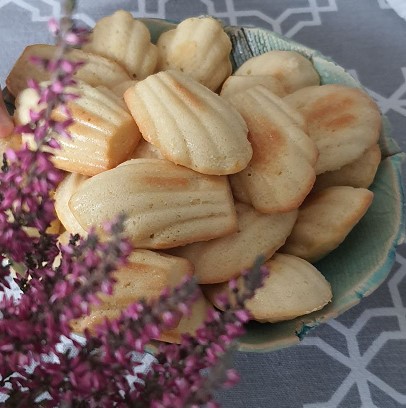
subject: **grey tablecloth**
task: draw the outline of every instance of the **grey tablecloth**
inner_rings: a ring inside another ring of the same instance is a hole
[[[220,392],[217,397],[224,407],[236,408],[251,407],[259,408],[374,407],[406,407],[406,246],[402,245],[398,250],[395,266],[386,282],[374,293],[348,312],[311,332],[300,345],[272,353],[260,354],[235,353],[235,364],[242,376],[241,383],[230,391]],[[272,29],[320,51],[351,71],[367,88],[391,121],[395,138],[406,151],[406,22],[399,17],[384,0],[180,0],[79,0],[78,19],[91,26],[99,18],[120,8],[132,11],[136,17],[152,17],[179,20],[192,15],[209,14],[219,17],[229,24],[254,25]],[[24,46],[31,43],[49,41],[46,24],[49,17],[58,14],[60,6],[57,0],[0,0],[0,81],[3,86],[5,77]]]

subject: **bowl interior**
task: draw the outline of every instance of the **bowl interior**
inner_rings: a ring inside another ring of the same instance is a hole
[[[373,184],[370,188],[374,193],[374,200],[366,215],[337,249],[315,265],[331,284],[334,297],[332,303],[322,310],[293,320],[274,324],[262,324],[253,322],[248,325],[246,335],[238,342],[238,350],[243,351],[270,351],[298,343],[309,330],[327,319],[336,317],[356,304],[364,297],[371,293],[384,281],[391,269],[394,262],[396,247],[404,241],[404,216],[403,211],[404,195],[401,168],[401,163],[404,157],[395,141],[391,138],[388,121],[384,118],[380,141],[383,159]],[[337,83],[355,87],[362,87],[360,83],[331,60],[316,51],[264,29],[241,27],[225,27],[233,45],[231,57],[234,68],[238,67],[250,57],[272,50],[291,50],[296,51],[309,58],[320,75],[322,84]],[[161,33],[175,27],[174,23],[166,21],[146,19],[145,22],[150,30],[152,38],[155,42]]]

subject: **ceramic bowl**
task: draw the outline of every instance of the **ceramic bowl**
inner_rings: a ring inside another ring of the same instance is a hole
[[[391,138],[388,122],[384,117],[380,141],[383,159],[373,184],[370,188],[375,194],[373,203],[365,216],[338,248],[315,265],[331,284],[334,298],[326,308],[308,315],[289,321],[273,324],[262,324],[253,322],[248,325],[246,335],[239,340],[238,350],[248,352],[264,352],[290,346],[299,342],[308,331],[321,323],[338,316],[361,301],[363,297],[368,296],[385,280],[394,263],[396,247],[404,241],[404,218],[403,209],[404,197],[401,167],[401,162],[404,157],[395,141]],[[267,30],[258,28],[236,27],[227,27],[226,30],[232,41],[233,47],[231,57],[235,69],[249,58],[271,50],[294,50],[309,58],[320,75],[322,84],[338,83],[354,87],[362,87],[360,83],[334,62],[317,51],[304,46]],[[150,31],[154,42],[162,32],[173,28],[175,24],[167,21],[146,19],[145,21]]]
[[[367,213],[339,247],[315,265],[332,285],[333,301],[324,309],[296,319],[275,324],[262,324],[253,322],[247,325],[247,333],[238,341],[237,349],[246,352],[266,352],[297,344],[309,330],[330,319],[337,317],[361,301],[363,297],[368,296],[385,280],[393,265],[395,258],[396,247],[404,241],[405,233],[404,216],[403,212],[404,198],[401,164],[404,155],[391,137],[388,121],[384,117],[380,140],[383,159],[373,184],[370,188],[374,193],[374,200]],[[258,28],[238,27],[225,27],[233,45],[231,59],[235,69],[249,58],[271,50],[294,50],[309,58],[320,75],[322,84],[337,83],[355,87],[363,87],[360,83],[334,62],[317,51],[304,46],[267,30]],[[175,27],[175,23],[163,20],[144,19],[151,33],[152,40],[156,41],[161,33]],[[9,109],[13,110],[12,99],[5,89],[5,100],[9,102]]]

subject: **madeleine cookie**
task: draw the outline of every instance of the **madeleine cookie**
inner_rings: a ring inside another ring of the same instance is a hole
[[[381,152],[378,144],[374,144],[371,148],[367,149],[363,155],[360,158],[336,171],[326,172],[317,176],[313,191],[318,191],[331,186],[349,186],[361,188],[368,188],[372,183],[381,160]]]
[[[222,87],[220,95],[226,97],[237,93],[253,87],[257,85],[261,85],[270,90],[271,92],[280,97],[284,97],[286,93],[283,86],[279,80],[274,77],[270,75],[232,75],[227,78]]]
[[[85,231],[92,226],[100,227],[104,221],[113,219],[120,214],[125,214],[127,218],[124,223],[126,236],[139,248],[170,248],[198,241],[213,239],[234,232],[237,228],[237,220],[232,196],[226,177],[206,176],[164,160],[154,159],[133,159],[113,169],[97,175],[83,182],[70,199],[69,204],[73,214]]]
[[[67,53],[66,58],[74,62],[83,61],[84,65],[80,67],[74,76],[75,79],[83,81],[94,87],[101,85],[110,88],[120,83],[131,79],[125,69],[115,62],[101,56],[85,52],[78,49],[73,49]],[[13,96],[17,96],[21,91],[27,88],[27,82],[29,78],[39,82],[50,80],[50,73],[38,65],[31,63],[30,58],[34,56],[44,58],[51,59],[55,52],[57,46],[41,44],[27,46],[11,70],[6,80],[6,84],[9,91]]]
[[[202,326],[212,305],[207,301],[205,297],[201,294],[197,300],[192,305],[190,315],[181,317],[178,323],[174,328],[163,331],[161,333],[156,340],[158,340],[170,343],[180,343],[183,334],[187,334],[195,336],[198,328]],[[74,332],[82,332],[88,328],[91,332],[106,319],[112,320],[118,318],[123,310],[107,304],[104,309],[96,309],[91,311],[90,315],[84,317],[71,322],[71,327]]]
[[[8,149],[15,150],[19,150],[22,146],[22,139],[20,134],[14,134],[14,133],[6,137],[0,137],[0,160],[2,160],[3,155]]]
[[[282,246],[289,235],[295,223],[298,214],[297,210],[285,213],[265,214],[259,213],[251,206],[240,203],[236,203],[238,222],[238,231],[232,234],[205,242],[199,242],[171,250],[172,254],[189,259],[195,267],[195,275],[200,284],[208,284],[224,282],[238,276],[242,270],[250,268],[260,254],[268,259]]]
[[[83,236],[87,235],[87,231],[83,228],[72,213],[68,203],[73,194],[83,182],[89,178],[86,176],[75,173],[68,173],[66,176],[58,186],[55,192],[54,201],[55,211],[60,222],[69,233]]]
[[[128,80],[118,84],[113,87],[112,86],[112,91],[119,97],[123,97],[125,92],[131,87],[135,85],[138,81],[136,80]]]
[[[320,154],[316,166],[316,173],[320,174],[325,172],[337,170],[359,158],[369,148],[378,142],[381,125],[381,115],[375,102],[363,91],[357,88],[351,88],[343,85],[333,84],[331,85],[315,86],[302,89],[284,98],[285,101],[304,115],[308,124],[308,134],[317,145]]]
[[[352,229],[360,220],[364,215],[368,209],[373,199],[373,193],[367,189],[361,188],[355,188],[347,186],[333,186],[310,195],[299,210],[299,216],[291,234],[282,248],[281,252],[298,256],[310,262],[314,262],[320,259],[336,248],[346,237]]]
[[[68,103],[74,122],[68,129],[71,136],[70,138],[54,134],[61,147],[60,149],[52,149],[53,155],[52,159],[55,166],[63,170],[91,176],[114,167],[129,158],[141,136],[137,126],[130,114],[129,114],[123,101],[107,88],[101,87],[94,88],[83,82],[79,82],[70,92],[77,93],[80,97]],[[16,100],[16,110],[15,115],[16,121],[21,125],[29,122],[29,110],[37,107],[38,95],[35,90],[29,88],[20,93]],[[62,110],[58,109],[51,114],[55,120],[65,120],[66,117]],[[36,143],[28,135],[25,140],[32,144]]]
[[[158,71],[173,69],[183,72],[210,89],[216,91],[227,77],[231,74],[232,68],[229,56],[231,51],[232,45],[228,36],[224,31],[220,22],[210,17],[199,17],[183,20],[175,29],[162,33],[157,42],[159,53]]]
[[[162,341],[173,343],[180,343],[183,334],[188,334],[194,336],[196,335],[196,331],[202,326],[207,317],[209,310],[213,308],[209,301],[201,293],[197,300],[192,304],[191,308],[190,315],[184,316],[180,319],[179,323],[174,329],[168,330],[162,332],[159,338]]]
[[[292,319],[321,309],[332,300],[331,287],[322,274],[312,265],[308,262],[295,256],[278,253],[264,265],[269,268],[270,274],[265,280],[263,286],[257,290],[253,298],[247,301],[246,308],[251,314],[253,319],[262,322],[276,322]],[[229,290],[227,282],[215,285],[204,286],[204,292],[208,298],[215,306],[219,307],[215,298],[221,293],[226,293],[232,302],[232,295]],[[242,284],[241,276],[237,281]]]
[[[241,114],[247,123],[249,131],[249,139],[253,148],[253,156],[248,166],[240,172],[229,177],[234,196],[242,202],[249,196],[249,201],[258,211],[266,213],[279,212],[286,212],[298,208],[313,186],[315,179],[314,165],[317,159],[317,149],[314,143],[301,128],[304,122],[299,124],[292,119],[300,115],[290,110],[282,100],[262,86],[257,86],[234,95],[228,99]],[[245,191],[243,195],[238,194],[241,190]],[[233,188],[236,183],[237,188]]]
[[[144,138],[158,148],[164,157],[173,162],[204,174],[223,175],[235,173],[245,168],[252,157],[252,149],[247,137],[247,127],[242,117],[227,101],[186,75],[176,71],[165,71],[151,76],[126,91],[124,98]]]
[[[310,86],[320,84],[320,78],[311,61],[297,52],[293,51],[284,51],[274,50],[249,59],[238,68],[234,75],[270,75],[279,81],[282,85],[286,94],[292,93],[299,89]]]
[[[83,46],[83,50],[103,56],[118,63],[125,68],[132,78],[141,80],[153,73],[156,67],[158,59],[158,51],[155,45],[151,43],[150,32],[144,23],[134,18],[131,13],[123,10],[118,10],[113,14],[98,20],[90,36],[90,41]]]
[[[141,139],[135,150],[129,159],[146,158],[165,159],[164,157],[158,148],[152,144],[146,141],[145,139],[141,138]]]
[[[116,281],[114,286],[112,295],[98,294],[101,301],[99,305],[93,307],[90,315],[78,320],[74,323],[74,329],[78,331],[82,331],[86,328],[92,329],[106,318],[116,318],[126,308],[133,303],[142,299],[149,301],[157,299],[165,289],[172,289],[181,284],[182,280],[187,276],[193,274],[193,265],[187,260],[169,255],[146,250],[135,250],[129,255],[127,265],[117,270],[114,274]]]

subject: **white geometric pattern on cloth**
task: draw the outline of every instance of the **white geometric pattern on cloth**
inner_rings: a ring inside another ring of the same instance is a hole
[[[404,81],[397,89],[395,89],[391,95],[387,97],[383,96],[371,89],[365,88],[368,92],[376,101],[381,109],[383,114],[387,114],[391,110],[392,110],[406,117],[406,67],[402,67],[400,68]],[[352,69],[347,71],[355,78],[359,79],[356,71]]]
[[[401,295],[400,286],[406,287],[406,258],[398,253],[396,259],[400,267],[382,287],[387,288],[393,305],[386,307],[369,307],[358,316],[349,327],[337,320],[332,320],[325,324],[342,335],[348,350],[348,356],[327,342],[326,336],[318,335],[317,331],[304,339],[299,347],[305,348],[314,360],[323,362],[322,354],[338,362],[349,371],[343,381],[339,380],[333,384],[333,392],[328,395],[315,395],[311,402],[301,406],[308,408],[340,408],[353,386],[357,387],[362,406],[368,408],[377,406],[372,394],[371,384],[389,397],[382,407],[406,406],[406,388],[399,390],[381,376],[371,370],[370,363],[376,359],[389,342],[398,342],[405,341],[406,333],[406,297]],[[284,10],[275,17],[258,7],[253,7],[249,10],[241,6],[242,1],[224,0],[224,7],[220,8],[216,0],[189,0],[189,4],[195,3],[198,8],[204,5],[207,14],[226,19],[232,24],[238,25],[242,20],[245,25],[250,17],[254,22],[259,19],[271,29],[288,37],[292,37],[301,32],[303,28],[322,26],[324,16],[338,11],[344,1],[340,0],[278,0],[273,2],[285,5]],[[60,13],[60,0],[0,0],[0,30],[5,23],[1,18],[1,9],[7,7],[26,10],[32,22],[44,22],[44,33],[46,30],[45,23],[52,16],[58,17]],[[398,67],[404,79],[390,90],[390,95],[384,95],[368,86],[367,90],[376,101],[385,114],[394,112],[406,118],[406,66]],[[130,10],[135,17],[165,18],[170,0],[140,0],[132,2]],[[386,319],[393,318],[397,320],[398,326],[397,330],[381,330],[365,350],[361,350],[358,336],[365,327],[378,317]],[[75,15],[76,19],[92,27],[95,23],[94,17],[82,10]],[[375,7],[384,10],[391,9],[386,0],[375,0]],[[107,0],[98,0],[98,6],[100,11],[111,2]],[[350,71],[353,76],[358,77],[355,69]],[[91,3],[84,0],[83,7]],[[156,5],[151,12],[151,2]],[[251,0],[245,0],[245,5],[250,4]],[[180,11],[178,19],[184,18]],[[226,406],[240,407],[236,404]],[[267,9],[272,8],[270,1]],[[116,1],[118,8],[120,2]],[[296,388],[301,385],[295,384]]]
[[[387,2],[386,0],[377,0],[380,8],[385,9],[390,9],[391,7]]]
[[[320,13],[324,12],[337,11],[336,0],[327,0],[327,4],[319,6],[317,0],[308,0],[308,6],[302,7],[290,7],[285,10],[276,18],[272,18],[259,10],[237,10],[232,0],[225,0],[226,11],[218,12],[215,6],[215,1],[211,0],[200,0],[207,8],[207,14],[220,18],[228,18],[231,25],[238,25],[238,19],[244,17],[255,17],[260,19],[271,26],[272,30],[278,33],[283,34],[290,38],[304,27],[311,26],[320,25],[321,22]],[[139,12],[133,14],[136,16],[145,16],[154,18],[164,18],[164,7],[168,0],[158,0],[158,9],[157,13],[145,13],[145,5],[148,0],[139,0]],[[281,26],[286,19],[297,14],[311,15],[311,20],[298,21],[294,26],[283,32]]]
[[[336,320],[332,320],[326,323],[345,337],[348,349],[348,357],[320,338],[314,337],[306,337],[301,344],[308,346],[315,346],[331,357],[350,369],[350,372],[334,393],[329,401],[305,404],[303,408],[313,408],[338,407],[347,395],[353,385],[357,386],[363,407],[376,407],[372,400],[368,382],[376,386],[400,404],[406,405],[406,395],[399,392],[366,368],[383,347],[391,340],[404,340],[406,331],[406,308],[402,302],[399,285],[406,277],[406,259],[398,254],[395,259],[402,266],[387,283],[393,303],[393,307],[373,308],[365,310],[356,320],[353,325],[349,328]],[[393,317],[398,319],[400,331],[381,332],[365,351],[361,354],[357,339],[359,333],[373,317]]]

